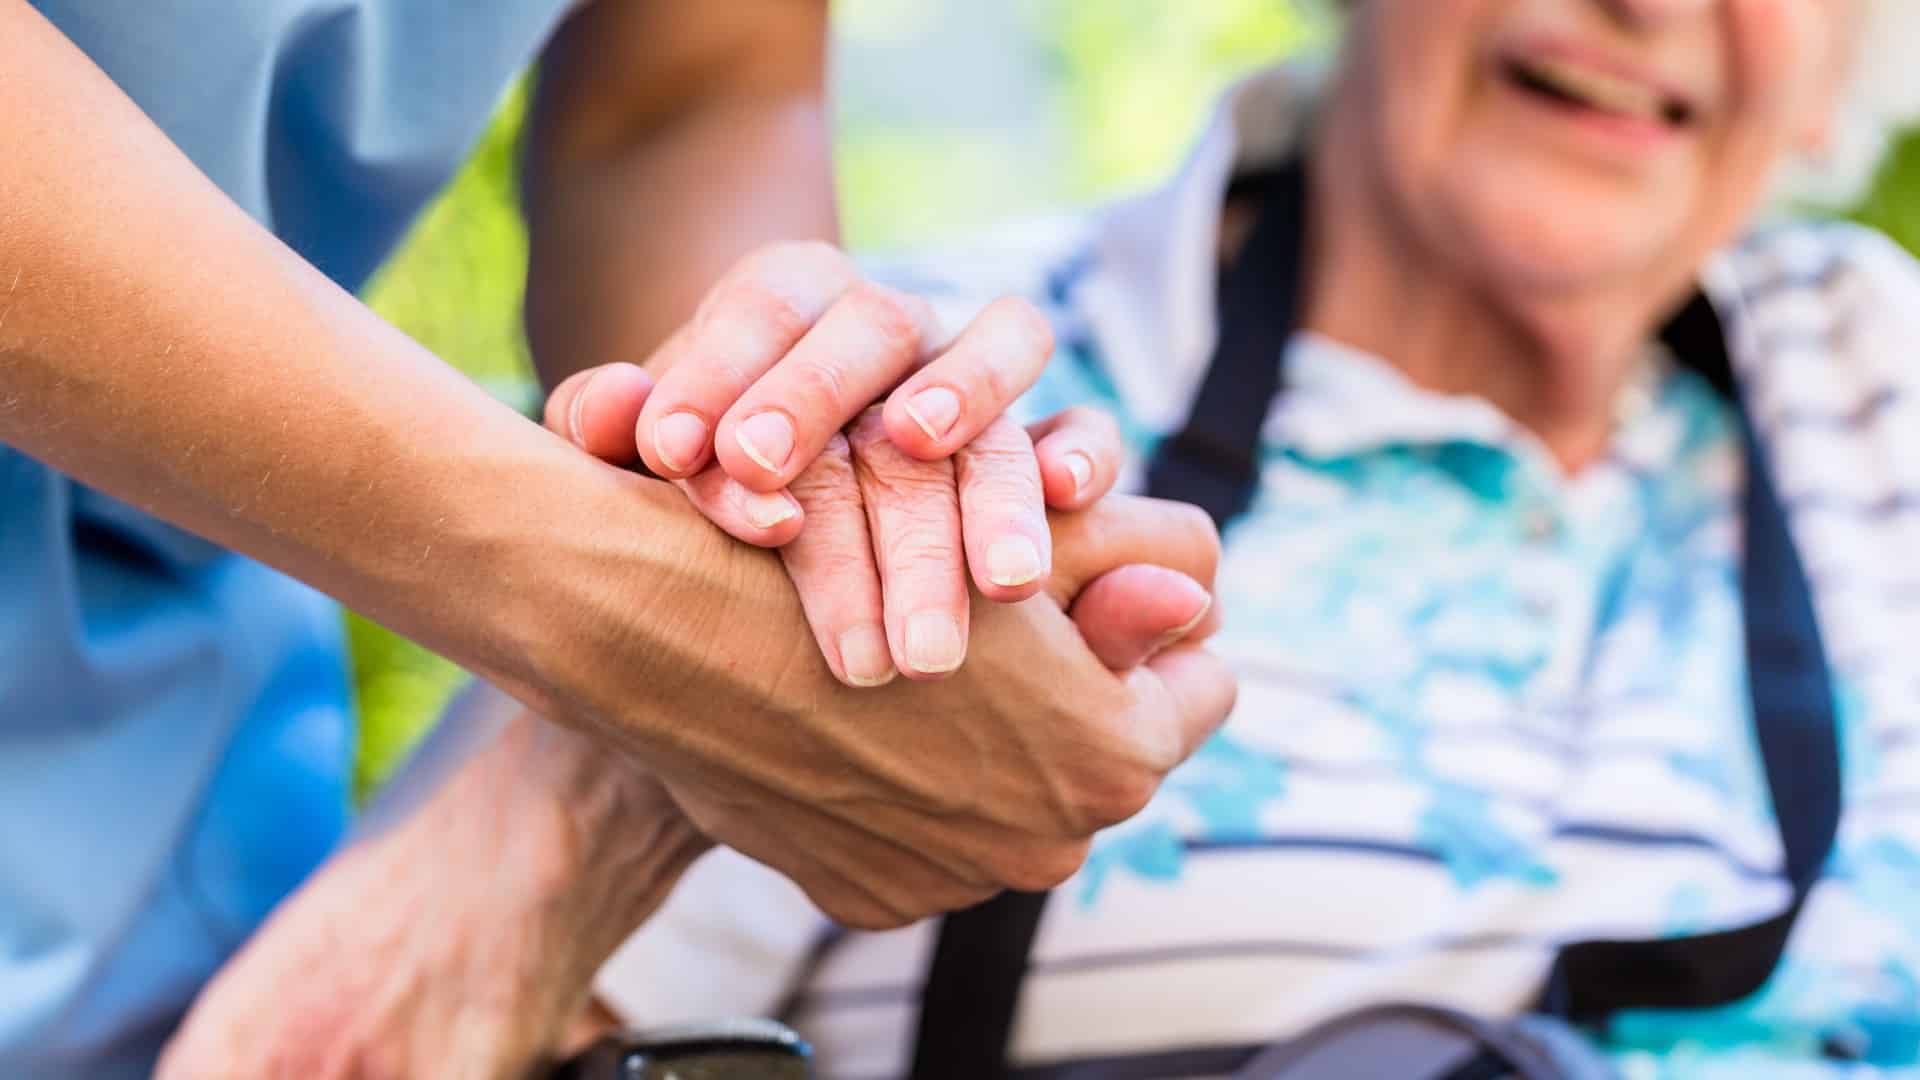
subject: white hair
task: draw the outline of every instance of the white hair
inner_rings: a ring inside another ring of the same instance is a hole
[[[1857,40],[1832,121],[1826,147],[1792,162],[1782,177],[1779,194],[1786,202],[1838,206],[1849,204],[1865,194],[1893,137],[1920,120],[1920,66],[1914,59],[1920,48],[1920,0],[1858,0],[1861,6]]]

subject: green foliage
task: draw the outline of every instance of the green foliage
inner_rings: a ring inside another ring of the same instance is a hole
[[[846,239],[860,248],[909,246],[960,227],[1029,216],[1063,204],[1084,204],[1155,180],[1180,157],[1223,87],[1253,67],[1331,38],[1332,21],[1315,0],[1219,0],[1176,6],[1157,0],[1020,0],[1008,25],[1013,37],[999,46],[1005,57],[1032,68],[1034,99],[995,126],[960,126],[927,122],[926,116],[894,109],[891,123],[874,121],[865,102],[840,99],[836,156]],[[840,0],[834,11],[840,34],[864,45],[926,55],[935,70],[915,92],[933,94],[951,72],[938,66],[943,26],[937,0]],[[964,84],[944,92],[965,95]]]
[[[523,81],[507,96],[492,126],[446,191],[422,214],[405,243],[368,286],[364,299],[383,317],[516,407],[530,407],[535,397],[528,352],[520,327],[527,240],[517,209],[515,149],[528,95]],[[347,624],[362,729],[355,788],[364,796],[397,764],[436,718],[463,676],[453,664],[365,619],[350,615]]]
[[[1153,0],[1052,0],[1042,32],[1055,42],[1063,75],[1059,87],[1068,104],[1070,154],[1075,166],[1074,197],[1088,198],[1153,181],[1177,160],[1225,84],[1260,65],[1328,40],[1331,24],[1302,5],[1271,0],[1221,0],[1173,6]]]
[[[1884,231],[1912,251],[1920,253],[1920,131],[1914,131],[1897,141],[1877,176],[1873,190],[1851,217]]]

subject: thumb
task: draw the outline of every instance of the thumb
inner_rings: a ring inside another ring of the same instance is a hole
[[[1218,628],[1219,616],[1210,592],[1186,574],[1159,566],[1134,564],[1107,572],[1090,583],[1074,601],[1069,613],[1091,651],[1110,669],[1123,672],[1139,666],[1167,646],[1180,641],[1197,643]]]
[[[1226,721],[1236,702],[1237,687],[1228,665],[1204,649],[1172,647],[1125,676],[1139,698],[1141,709],[1133,714],[1141,737],[1162,750],[1158,759],[1169,770],[1190,755]]]
[[[612,363],[578,372],[557,386],[545,405],[544,424],[549,430],[609,464],[626,465],[639,458],[635,429],[641,410],[653,388],[653,378],[644,370],[630,363]]]
[[[1082,590],[1110,571],[1137,563],[1173,570],[1210,590],[1221,554],[1218,533],[1208,515],[1189,504],[1134,496],[1109,495],[1085,510],[1049,515],[1054,547],[1053,569],[1046,590],[1063,609],[1071,609]]]

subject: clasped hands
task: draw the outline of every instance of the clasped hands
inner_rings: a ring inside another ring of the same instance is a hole
[[[582,468],[643,465],[659,479],[621,475],[630,499],[651,511],[645,536],[611,520],[604,532],[555,543],[550,624],[514,693],[531,707],[403,826],[345,850],[291,898],[201,996],[163,1061],[163,1076],[520,1075],[557,1050],[599,963],[653,909],[707,843],[727,844],[792,878],[827,914],[852,927],[885,928],[980,901],[1004,888],[1049,889],[1078,869],[1094,832],[1133,815],[1232,708],[1233,680],[1199,645],[1219,619],[1210,592],[1219,546],[1211,522],[1190,506],[1108,495],[1123,457],[1117,430],[1101,413],[1075,408],[1022,430],[1002,414],[1036,379],[1054,348],[1045,320],[1020,300],[997,301],[948,339],[923,300],[870,283],[833,247],[803,243],[753,254],[713,287],[695,316],[647,364],[592,367],[557,386],[545,410],[548,429],[587,451]]]

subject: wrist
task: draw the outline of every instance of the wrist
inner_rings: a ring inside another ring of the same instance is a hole
[[[675,487],[602,464],[567,446],[589,477],[543,484],[539,511],[525,515],[536,533],[498,537],[491,551],[477,556],[509,569],[489,582],[506,614],[496,622],[511,637],[497,653],[510,668],[481,671],[544,717],[620,746],[651,766],[685,748],[685,722],[719,690],[750,695],[763,691],[741,685],[765,673],[763,664],[742,664],[741,657],[760,658],[741,634],[770,620],[803,627],[798,605],[773,553],[738,543],[700,516]],[[809,644],[795,637],[792,648]]]
[[[706,844],[644,776],[611,753],[594,754],[587,740],[521,715],[459,768],[416,813],[340,852],[283,904],[200,996],[169,1048],[161,1076],[295,1075],[516,1076],[555,1053],[590,995],[592,977],[607,954],[643,919]]]
[[[476,780],[482,789],[504,794],[498,819],[511,835],[498,851],[506,872],[522,884],[523,919],[546,962],[545,984],[583,991],[603,960],[664,901],[690,864],[711,846],[674,803],[663,786],[627,754],[595,738],[524,713],[503,732],[498,749]]]
[[[410,594],[426,598],[406,608],[431,613],[438,633],[421,639],[545,716],[571,723],[615,701],[596,692],[616,666],[629,675],[653,655],[657,618],[648,601],[658,581],[679,557],[672,511],[685,498],[668,486],[607,465],[543,430],[527,424],[521,448],[502,453],[498,446],[461,455],[440,486],[457,495],[440,507],[442,526],[434,561],[456,570],[407,582]]]

